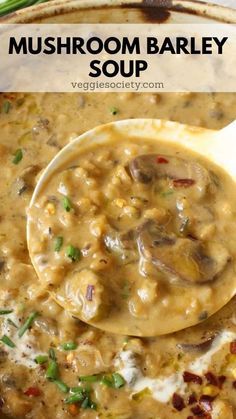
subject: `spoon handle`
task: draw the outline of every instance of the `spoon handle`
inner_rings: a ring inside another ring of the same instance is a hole
[[[211,151],[215,161],[217,163],[223,168],[236,180],[236,120],[227,126],[222,129],[213,135],[211,146]]]
[[[223,138],[227,139],[227,141],[230,137],[230,142],[231,140],[236,138],[236,120],[235,120],[228,125],[219,131],[217,134]]]

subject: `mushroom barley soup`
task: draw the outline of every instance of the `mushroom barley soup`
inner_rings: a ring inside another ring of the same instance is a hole
[[[29,214],[33,221],[34,235],[31,243],[32,257],[39,276],[35,273],[28,254],[25,234],[27,209],[36,183],[42,171],[61,148],[80,134],[100,124],[120,119],[144,117],[168,119],[218,130],[236,118],[236,98],[235,94],[50,94],[2,95],[0,119],[1,132],[0,153],[1,164],[0,207],[0,327],[0,418],[68,419],[74,416],[83,419],[196,419],[233,419],[236,415],[236,334],[235,297],[222,309],[217,311],[235,290],[236,230],[236,202],[235,185],[228,175],[209,161],[181,147],[161,142],[135,138],[130,141],[111,130],[108,144],[91,146],[76,155],[51,177]]]

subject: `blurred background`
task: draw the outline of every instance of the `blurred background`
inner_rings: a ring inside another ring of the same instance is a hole
[[[46,2],[51,0],[0,0],[0,16],[3,16],[22,8],[31,6],[37,4]],[[236,9],[236,0],[208,0],[209,3],[213,3],[229,7]],[[78,0],[79,3],[80,0]],[[207,0],[204,1],[207,2]]]

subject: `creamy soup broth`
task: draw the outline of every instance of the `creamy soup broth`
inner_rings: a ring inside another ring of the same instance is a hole
[[[54,294],[43,288],[30,262],[26,240],[26,213],[34,187],[42,170],[63,146],[80,134],[100,124],[120,119],[143,117],[168,119],[203,127],[219,129],[235,119],[236,109],[236,97],[232,94],[126,94],[70,94],[2,95],[0,120],[1,128],[0,156],[1,160],[0,208],[0,267],[1,285],[0,289],[1,329],[0,365],[1,417],[20,418],[93,418],[144,419],[194,418],[200,415],[206,419],[215,418],[230,419],[236,416],[235,394],[236,366],[236,321],[234,316],[235,304],[234,299],[224,308],[210,318],[203,304],[197,314],[202,316],[202,323],[189,329],[155,338],[138,338],[104,332],[77,319],[68,307],[58,304]],[[205,160],[200,159],[199,164],[216,171],[217,178],[225,182],[226,188],[219,193],[219,201],[211,201],[217,216],[214,222],[230,223],[231,229],[229,241],[218,234],[218,238],[230,254],[234,258],[233,220],[235,215],[234,186],[228,178]],[[139,152],[134,140],[134,156],[152,152],[151,144]],[[177,152],[163,148],[158,154],[164,155]],[[50,381],[50,374],[55,377],[56,367],[56,381]],[[53,205],[47,209],[53,213]],[[121,152],[118,147],[114,154]],[[124,283],[124,293],[128,292]],[[88,155],[82,161],[86,163]]]

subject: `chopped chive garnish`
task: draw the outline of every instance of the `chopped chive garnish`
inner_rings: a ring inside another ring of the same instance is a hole
[[[81,405],[82,408],[85,409],[89,407],[90,403],[89,397],[86,397],[83,401]]]
[[[57,386],[60,390],[61,391],[65,393],[68,393],[69,389],[69,388],[63,381],[59,380],[54,380],[54,384],[57,385]]]
[[[82,393],[84,395],[86,393],[86,389],[85,389],[81,387],[71,387],[70,390],[71,393]]]
[[[12,163],[16,165],[22,160],[23,156],[23,154],[22,149],[17,149],[14,154],[14,156],[12,162]]]
[[[18,326],[9,318],[7,318],[7,322],[12,326],[16,328],[18,328]]]
[[[111,377],[109,376],[103,376],[100,381],[100,382],[108,387],[113,387],[113,381]]]
[[[112,107],[111,106],[110,111],[112,115],[117,115],[119,111],[116,107]]]
[[[9,336],[3,335],[1,339],[0,337],[0,341],[6,345],[12,348],[15,348],[16,347],[15,343],[8,337]]]
[[[125,385],[125,381],[123,377],[118,373],[113,373],[112,376],[115,389],[116,388],[120,388],[124,386]]]
[[[56,361],[54,360],[50,360],[46,373],[46,378],[51,381],[54,381],[58,379],[59,372],[58,369],[58,365]]]
[[[73,262],[78,261],[81,257],[81,253],[80,249],[77,249],[79,248],[72,246],[74,245],[69,245],[66,250],[66,256],[70,258]]]
[[[65,403],[68,404],[72,404],[77,403],[83,401],[86,397],[87,393],[83,390],[84,391],[79,391],[70,396],[66,399],[65,398]]]
[[[34,360],[37,364],[41,365],[47,362],[48,360],[48,356],[46,355],[39,355],[37,356],[36,356]]]
[[[80,382],[86,382],[91,383],[99,381],[101,377],[101,375],[97,374],[96,375],[80,376],[79,379]]]
[[[75,394],[73,394],[66,399],[65,400],[64,402],[67,404],[72,404],[80,402],[81,404],[81,408],[85,409],[89,409],[88,408],[96,410],[97,406],[95,402],[94,402],[90,399],[90,395],[89,391],[85,389],[80,387],[75,387],[77,388],[71,388],[70,391]]]
[[[55,252],[59,252],[61,249],[63,245],[63,237],[61,236],[59,236],[55,238],[54,246],[54,250]]]
[[[117,389],[125,385],[125,381],[123,377],[118,373],[113,373],[110,375],[104,375],[101,380],[100,382],[105,385],[109,387],[115,388]]]
[[[49,356],[51,360],[52,358],[52,360],[56,361],[56,356],[55,352],[53,348],[50,348],[49,351]]]
[[[81,408],[85,409],[89,409],[88,408],[96,410],[97,406],[95,402],[91,401],[90,396],[89,398],[89,394],[83,401],[81,404]]]
[[[71,210],[72,206],[70,199],[66,196],[64,196],[62,200],[63,208],[68,212]]]
[[[37,312],[33,312],[26,320],[25,322],[20,328],[18,332],[18,336],[21,338],[24,334],[32,325],[35,319],[38,315],[38,313]]]
[[[12,313],[14,311],[11,309],[3,309],[1,310],[0,311],[0,315],[4,315]]]
[[[73,350],[74,350],[79,346],[74,342],[65,342],[67,343],[63,343],[61,346],[62,349],[66,351]]]
[[[3,113],[8,114],[10,110],[11,106],[11,102],[9,101],[4,101],[2,107],[2,111]]]

